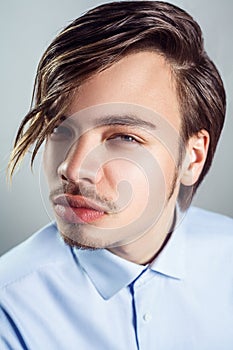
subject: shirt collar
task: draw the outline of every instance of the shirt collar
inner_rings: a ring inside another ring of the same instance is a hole
[[[98,291],[104,299],[108,299],[132,282],[146,267],[141,265],[136,264],[126,260],[114,254],[107,250],[103,249],[96,250],[92,251],[88,250],[82,250],[74,249],[74,252],[80,263],[82,267],[86,272]]]
[[[104,299],[109,299],[119,291],[131,283],[147,268],[171,278],[180,279],[184,278],[185,272],[185,258],[184,254],[185,248],[185,239],[184,235],[185,231],[185,220],[181,221],[181,215],[179,212],[176,227],[169,240],[166,245],[156,259],[148,266],[139,265],[126,260],[112,253],[105,249],[92,250],[84,250],[74,249],[74,253],[79,262],[88,275],[97,290]]]

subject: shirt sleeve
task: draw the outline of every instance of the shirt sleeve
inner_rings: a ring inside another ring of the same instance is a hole
[[[3,350],[28,350],[28,348],[18,328],[10,314],[0,305],[0,349]]]

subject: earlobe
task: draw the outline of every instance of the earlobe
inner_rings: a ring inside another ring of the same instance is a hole
[[[185,159],[183,163],[183,169],[181,179],[181,183],[186,186],[190,186],[194,185],[197,181],[201,173],[205,163],[207,157],[209,144],[209,134],[206,130],[202,129],[196,134],[191,137],[188,142],[186,149],[186,155]]]

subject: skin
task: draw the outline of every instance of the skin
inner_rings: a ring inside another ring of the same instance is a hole
[[[79,185],[85,198],[86,196],[108,208],[105,215],[91,223],[81,223],[75,224],[65,221],[56,215],[58,227],[63,236],[72,240],[72,244],[93,248],[106,248],[125,259],[140,264],[145,264],[152,261],[161,249],[171,229],[174,217],[174,212],[180,184],[190,186],[196,182],[202,170],[208,150],[209,136],[204,129],[187,141],[186,154],[182,166],[177,168],[179,132],[181,124],[181,118],[175,83],[170,67],[163,57],[153,52],[145,51],[128,55],[104,71],[93,76],[78,89],[66,113],[67,120],[60,125],[65,127],[57,130],[47,139],[44,155],[44,168],[53,200],[53,192],[65,187],[68,193],[74,185]],[[129,109],[137,117],[155,125],[155,129],[142,125],[107,125],[102,123],[104,115],[129,115]],[[67,129],[72,131],[72,137],[66,133]],[[171,138],[174,144],[168,146]]]

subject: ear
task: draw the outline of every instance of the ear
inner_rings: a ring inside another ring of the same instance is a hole
[[[188,142],[186,149],[186,156],[183,165],[183,169],[181,179],[181,183],[186,186],[191,186],[196,183],[201,173],[205,163],[207,156],[209,144],[210,139],[209,134],[206,130],[203,129],[191,137]]]

